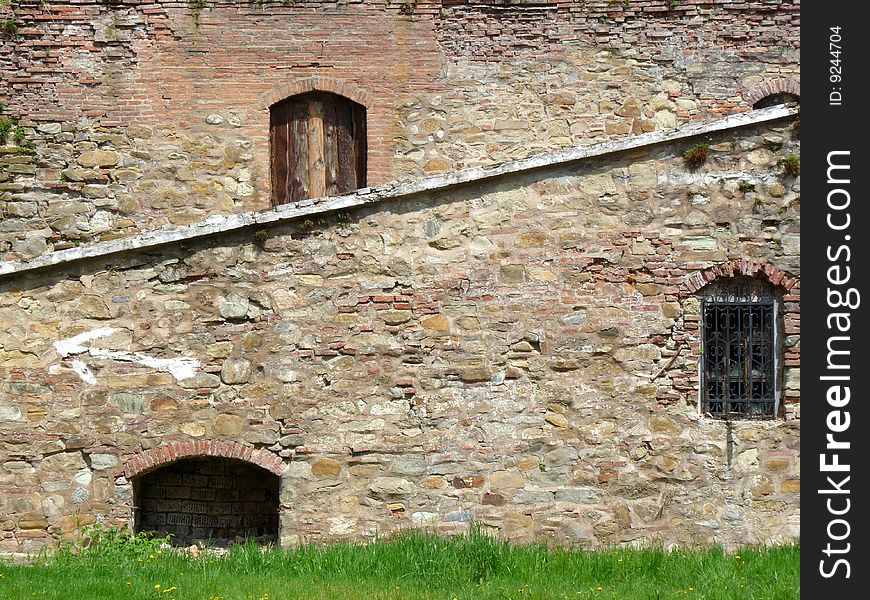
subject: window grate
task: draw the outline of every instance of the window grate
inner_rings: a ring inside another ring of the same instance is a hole
[[[704,412],[720,418],[762,418],[775,416],[777,408],[776,351],[776,304],[772,297],[755,293],[743,294],[735,289],[725,289],[705,299],[702,304],[703,324],[703,338],[702,399]]]

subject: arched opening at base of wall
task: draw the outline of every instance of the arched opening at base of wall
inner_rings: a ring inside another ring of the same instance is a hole
[[[133,479],[135,532],[150,532],[159,537],[170,535],[172,544],[182,546],[198,543],[221,546],[251,540],[263,543],[278,543],[279,476],[253,464],[237,459],[209,456],[180,459]]]

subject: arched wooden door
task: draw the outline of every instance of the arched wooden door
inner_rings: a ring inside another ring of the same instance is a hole
[[[274,205],[311,198],[346,194],[366,186],[366,110],[363,106],[336,94],[324,92],[311,92],[291,97],[272,106],[270,110],[272,167],[272,199]]]

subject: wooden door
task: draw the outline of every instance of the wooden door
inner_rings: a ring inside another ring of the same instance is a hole
[[[273,205],[310,198],[347,194],[366,185],[366,114],[363,106],[335,94],[320,92],[313,92],[292,97],[271,107],[271,136]]]

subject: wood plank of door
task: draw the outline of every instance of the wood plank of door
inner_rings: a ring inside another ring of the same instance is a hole
[[[324,156],[324,130],[323,119],[324,109],[323,102],[319,99],[313,99],[309,101],[308,128],[308,186],[309,198],[316,198],[323,197],[326,192],[326,174]]]
[[[293,107],[289,129],[289,148],[288,158],[289,180],[289,194],[293,202],[309,198],[309,146],[308,141],[309,103],[305,100],[292,102]]]
[[[341,195],[343,191],[339,183],[339,163],[340,141],[337,129],[338,114],[344,108],[334,101],[324,102],[323,124],[324,130],[324,150],[326,195],[331,196]]]
[[[290,135],[289,128],[292,117],[292,109],[290,103],[284,103],[276,107],[272,115],[271,132],[272,155],[273,155],[271,179],[273,192],[273,201],[276,205],[288,202],[290,198],[288,191],[288,158],[290,150],[289,145]]]

